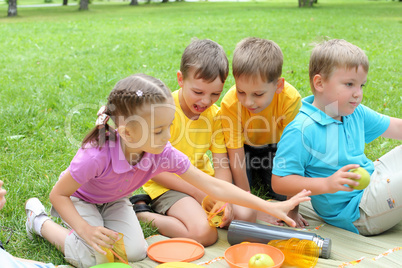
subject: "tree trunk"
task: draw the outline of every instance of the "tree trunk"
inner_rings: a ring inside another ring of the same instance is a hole
[[[17,14],[17,0],[9,0],[8,7],[8,15],[9,17],[16,16]]]
[[[68,4],[68,0],[63,0],[63,6],[67,6]]]
[[[130,5],[138,5],[138,0],[131,0]]]
[[[170,0],[162,0],[162,3],[166,3]]]
[[[88,10],[88,0],[80,0],[80,5],[79,10]]]
[[[304,0],[298,0],[299,7],[305,6],[304,5]]]
[[[307,5],[307,1],[309,5],[311,8],[315,2],[316,3],[319,1],[317,0],[298,0],[298,3],[299,7],[303,7]]]

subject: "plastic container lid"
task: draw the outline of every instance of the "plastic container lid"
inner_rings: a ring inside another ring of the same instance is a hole
[[[157,242],[149,246],[147,252],[149,258],[153,260],[161,263],[174,262],[190,262],[196,260],[200,258],[204,255],[204,247],[199,243],[194,240],[185,238],[173,238],[171,239],[165,240]]]

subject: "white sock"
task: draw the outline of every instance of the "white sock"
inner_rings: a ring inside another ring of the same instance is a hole
[[[36,234],[42,236],[41,231],[43,225],[46,220],[50,220],[50,218],[46,215],[40,215],[36,217],[33,224],[34,230]]]

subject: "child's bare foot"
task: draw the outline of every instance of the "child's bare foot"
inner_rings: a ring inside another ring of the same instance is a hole
[[[257,213],[257,220],[263,221],[273,225],[283,226],[284,225],[283,221],[273,216],[263,212],[259,211]]]

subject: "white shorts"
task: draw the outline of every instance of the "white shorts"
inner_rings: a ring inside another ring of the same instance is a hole
[[[360,204],[360,218],[353,223],[358,230],[361,235],[374,235],[379,234],[391,228],[397,224],[402,220],[402,146],[398,146],[374,162],[375,169],[371,177],[369,186],[364,191]]]

